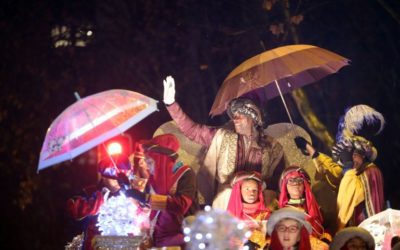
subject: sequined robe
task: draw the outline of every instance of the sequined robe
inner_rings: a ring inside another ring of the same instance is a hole
[[[229,129],[212,127],[195,123],[183,112],[178,103],[176,102],[166,107],[169,113],[184,135],[190,139],[208,148],[206,155],[203,162],[204,166],[202,175],[205,179],[198,181],[199,191],[204,196],[205,204],[211,204],[216,194],[229,184],[234,174],[239,171],[256,171],[260,172],[269,189],[277,191],[279,178],[286,164],[282,146],[272,137],[265,135],[261,138],[265,146],[261,147],[256,143],[252,143],[249,150],[244,152],[244,137]]]

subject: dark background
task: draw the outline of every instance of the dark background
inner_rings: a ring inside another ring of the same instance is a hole
[[[162,79],[171,74],[176,78],[177,99],[195,121],[216,125],[224,124],[226,116],[210,118],[208,114],[217,91],[226,76],[242,61],[267,49],[294,43],[312,44],[332,51],[351,59],[351,64],[337,73],[304,88],[313,109],[332,135],[336,133],[338,120],[348,106],[362,103],[370,105],[384,114],[387,124],[382,134],[372,139],[379,151],[377,162],[385,177],[385,197],[394,208],[400,208],[400,190],[398,183],[400,160],[399,116],[400,4],[397,0],[324,0],[282,1],[262,0],[212,1],[176,0],[76,1],[28,1],[2,1],[0,8],[1,55],[0,70],[0,121],[1,231],[0,244],[3,249],[60,249],[78,233],[81,225],[68,217],[65,211],[65,201],[85,186],[96,182],[96,167],[90,161],[96,153],[92,150],[73,160],[36,173],[39,153],[48,127],[58,114],[75,101],[73,93],[77,90],[82,97],[101,91],[115,88],[130,89],[162,101]],[[161,102],[158,111],[127,132],[135,139],[150,137],[159,126],[170,119]],[[281,102],[277,98],[268,103],[266,110],[269,123],[288,121]],[[72,36],[66,39],[71,45],[58,47],[54,44],[62,38],[52,36],[51,29],[63,26],[70,27],[70,34],[82,33],[80,38]],[[285,95],[286,100],[296,123],[308,130],[290,95]],[[314,145],[322,152],[329,152],[327,145],[313,136]],[[298,24],[285,22],[294,16],[301,20]],[[270,27],[281,27],[281,32],[272,32]],[[79,39],[84,42],[84,47],[76,46]],[[89,37],[84,34],[91,29],[94,34]]]

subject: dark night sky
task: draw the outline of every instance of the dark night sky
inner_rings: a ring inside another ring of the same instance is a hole
[[[60,249],[78,233],[80,226],[66,215],[64,207],[66,199],[79,191],[82,187],[95,181],[95,166],[78,164],[88,158],[88,154],[37,174],[36,170],[40,149],[47,128],[53,119],[74,101],[73,91],[78,91],[83,96],[114,88],[130,89],[161,100],[162,96],[162,79],[171,73],[177,81],[177,99],[183,107],[196,121],[211,124],[222,124],[227,117],[208,118],[208,113],[219,86],[232,69],[246,59],[263,51],[260,40],[267,49],[294,43],[291,35],[274,36],[270,31],[270,25],[282,22],[284,16],[278,7],[279,0],[269,12],[264,7],[268,0],[208,1],[181,0],[171,1],[142,0],[132,1],[16,1],[2,1],[0,11],[1,50],[2,59],[0,70],[0,106],[1,162],[2,220],[0,244],[6,249]],[[400,3],[395,0],[343,0],[309,1],[290,1],[292,14],[301,14],[305,17],[297,27],[300,42],[325,48],[351,59],[351,64],[335,74],[304,88],[314,109],[331,134],[335,134],[338,119],[347,106],[363,103],[371,106],[382,112],[388,123],[382,134],[372,139],[379,151],[377,162],[385,177],[385,195],[394,208],[400,208],[400,190],[397,184],[400,162],[399,112],[400,34]],[[50,32],[53,27],[62,24],[76,29],[90,26],[95,33],[87,47],[54,48]],[[157,127],[170,119],[161,103],[160,110],[129,131],[135,139],[150,137]],[[275,99],[267,105],[268,122],[288,122],[279,99]],[[307,129],[292,99],[286,95],[295,123]],[[329,152],[319,140],[313,137],[314,145],[324,152]]]

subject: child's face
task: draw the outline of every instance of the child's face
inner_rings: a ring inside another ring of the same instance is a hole
[[[353,237],[355,238],[350,239],[346,244],[347,249],[352,250],[367,250],[367,244],[362,239],[358,237]]]
[[[300,177],[289,177],[288,179],[287,186],[287,190],[290,198],[295,199],[299,199],[303,197],[304,191],[304,180]]]
[[[284,247],[284,249],[288,248],[288,249],[294,246],[299,242],[300,238],[300,233],[299,224],[296,220],[290,219],[283,219],[276,225],[275,230],[277,230],[278,237],[282,246]]]
[[[254,180],[250,180],[244,180],[242,183],[241,188],[241,192],[242,200],[246,203],[252,204],[258,201],[258,183]]]

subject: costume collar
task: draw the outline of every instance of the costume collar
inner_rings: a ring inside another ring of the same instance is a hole
[[[289,199],[288,204],[291,205],[300,205],[304,204],[305,200],[305,198],[295,199],[291,199],[293,198]]]

